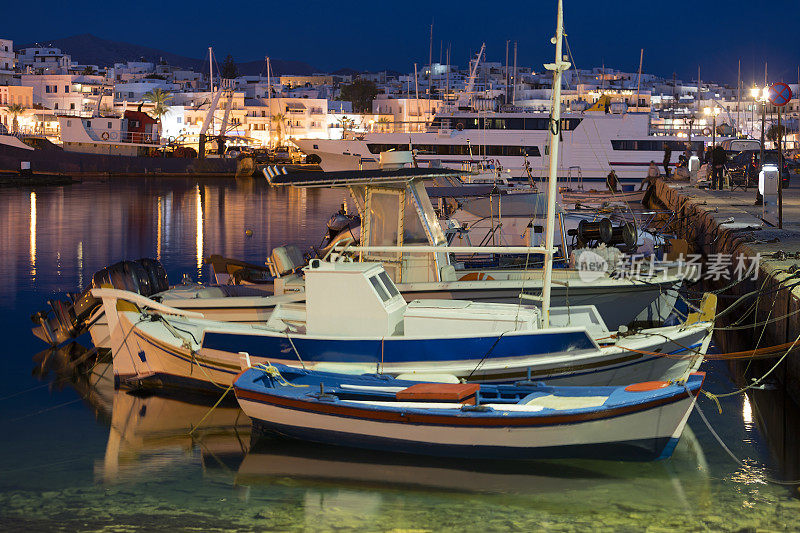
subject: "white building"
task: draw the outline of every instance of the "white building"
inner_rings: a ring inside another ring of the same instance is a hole
[[[123,102],[142,102],[144,99],[144,95],[151,92],[155,89],[159,89],[165,92],[170,92],[178,89],[175,85],[167,81],[158,79],[146,79],[135,79],[125,83],[116,83],[114,87],[114,95],[115,105],[119,105]]]
[[[0,39],[0,71],[4,71],[9,72],[14,70],[16,63],[16,59],[13,47],[13,41],[6,39]]]
[[[33,103],[40,105],[47,109],[76,114],[90,111],[98,107],[98,103],[105,90],[105,78],[100,76],[63,74],[22,74],[20,85],[33,88]],[[109,97],[107,105],[112,103]]]
[[[16,54],[18,64],[21,69],[29,68],[36,72],[46,72],[44,71],[57,72],[67,69],[71,66],[71,56],[64,54],[59,48],[38,46],[21,49]]]

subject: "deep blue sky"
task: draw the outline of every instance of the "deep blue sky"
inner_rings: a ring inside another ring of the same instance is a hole
[[[427,63],[430,22],[434,18],[434,61],[438,60],[441,41],[452,43],[452,63],[463,66],[485,40],[489,60],[504,60],[506,39],[519,41],[519,63],[540,68],[543,62],[553,60],[549,38],[554,30],[556,0],[459,1],[437,2],[411,0],[362,2],[343,0],[228,2],[197,0],[191,3],[144,0],[133,2],[44,1],[35,3],[11,2],[4,6],[0,37],[12,38],[19,44],[89,33],[109,39],[150,46],[192,57],[202,57],[208,45],[213,45],[219,58],[230,52],[237,61],[258,60],[267,54],[276,58],[304,61],[324,71],[341,68],[413,70],[413,62]],[[577,66],[582,67],[604,64],[631,71],[638,69],[639,48],[645,48],[644,71],[669,76],[674,72],[684,80],[695,79],[699,63],[702,78],[736,82],[738,58],[742,60],[743,81],[752,83],[754,71],[763,80],[764,60],[769,62],[770,81],[797,81],[797,68],[800,63],[800,0],[659,1],[650,3],[638,1],[565,0],[565,24]]]

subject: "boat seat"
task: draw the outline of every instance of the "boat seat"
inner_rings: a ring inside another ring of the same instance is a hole
[[[524,398],[521,404],[531,405],[558,410],[565,410],[598,407],[603,405],[609,396],[558,396],[550,394],[543,396],[536,396],[526,402]]]
[[[440,270],[440,278],[442,282],[456,281],[457,279],[454,265],[444,265]]]
[[[478,384],[457,383],[419,383],[397,392],[396,395],[397,400],[430,401],[450,401],[463,403],[471,405],[476,405],[476,397],[480,387]]]

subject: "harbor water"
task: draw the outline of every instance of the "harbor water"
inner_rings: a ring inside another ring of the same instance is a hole
[[[208,414],[216,399],[177,394],[140,396],[114,389],[107,364],[98,364],[89,371],[64,371],[65,361],[84,352],[75,344],[53,352],[31,334],[30,314],[44,308],[46,300],[89,284],[94,272],[118,260],[154,257],[163,263],[173,284],[185,279],[210,282],[210,270],[202,258],[214,253],[262,264],[273,247],[293,242],[305,250],[321,242],[328,217],[338,209],[346,191],[325,189],[271,190],[262,180],[152,179],[89,181],[63,188],[0,189],[0,334],[4,348],[0,363],[0,531],[148,531],[152,530],[259,531],[494,531],[498,530],[601,531],[800,531],[800,500],[795,480],[800,479],[799,410],[775,380],[749,393],[720,398],[719,407],[705,396],[698,400],[702,415],[695,410],[672,459],[649,463],[578,460],[524,462],[441,460],[294,443],[258,435],[234,403],[225,402]],[[706,362],[706,389],[717,394],[733,391],[767,371],[770,365]]]

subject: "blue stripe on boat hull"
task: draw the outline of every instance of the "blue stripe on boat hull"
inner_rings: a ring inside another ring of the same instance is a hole
[[[424,361],[429,362],[487,358],[492,359],[556,353],[571,350],[593,350],[596,346],[585,331],[505,335],[493,336],[428,339],[380,338],[355,340],[326,338],[292,337],[292,341],[303,360],[309,362],[377,363],[381,361],[385,364]],[[206,331],[202,343],[202,348],[233,353],[246,352],[252,356],[293,360],[297,358],[287,337],[282,335],[245,335]]]
[[[640,461],[648,461],[669,458],[679,439],[666,437],[594,444],[572,445],[532,448],[489,446],[446,445],[416,442],[330,431],[323,432],[316,430],[252,420],[255,425],[262,431],[289,438],[318,443],[355,448],[371,449],[389,452],[448,457],[491,459],[540,459],[577,458]]]

